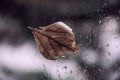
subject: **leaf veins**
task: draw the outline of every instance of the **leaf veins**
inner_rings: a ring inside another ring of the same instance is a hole
[[[37,29],[38,28],[30,28],[29,26],[29,29],[31,29],[34,35],[35,39],[36,42],[39,50],[45,58],[52,60],[54,60],[58,58],[60,56],[67,52],[72,52],[74,53],[79,51],[79,49],[74,45],[76,44],[75,41],[74,34],[70,28],[65,24],[62,22],[57,22],[55,23],[54,23],[45,27],[41,27]]]

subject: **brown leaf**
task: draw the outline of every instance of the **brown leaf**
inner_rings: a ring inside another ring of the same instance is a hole
[[[39,50],[45,58],[52,60],[56,59],[60,56],[67,52],[71,52],[75,53],[79,51],[78,47],[77,49],[75,45],[76,44],[75,42],[75,38],[73,33],[72,30],[73,29],[70,29],[67,25],[62,22],[56,22],[56,23],[49,25],[45,27],[34,28],[34,29],[29,27],[29,29],[31,29],[34,35],[35,39],[36,42],[39,49]]]

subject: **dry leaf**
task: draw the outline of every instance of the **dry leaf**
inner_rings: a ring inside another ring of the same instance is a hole
[[[56,22],[56,23],[49,25],[45,27],[34,28],[34,29],[29,27],[29,29],[31,29],[34,35],[35,39],[36,42],[39,49],[39,50],[45,58],[52,60],[56,59],[60,56],[67,52],[71,52],[75,53],[79,51],[79,50],[80,49],[76,48],[75,43],[75,39],[74,35],[72,31],[72,29],[70,29],[67,25],[62,22]]]

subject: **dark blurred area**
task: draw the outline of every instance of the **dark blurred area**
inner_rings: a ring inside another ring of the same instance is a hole
[[[5,35],[12,38],[11,42],[12,40],[15,44],[15,42],[21,42],[21,36],[17,36],[17,35],[28,36],[29,34],[27,27],[29,26],[33,27],[44,26],[51,24],[58,21],[62,21],[67,22],[65,21],[71,22],[69,21],[73,22],[74,25],[69,25],[76,28],[81,28],[78,26],[82,24],[79,24],[85,21],[91,21],[95,23],[98,22],[101,17],[113,14],[115,15],[119,15],[119,11],[118,13],[120,3],[119,0],[70,0],[72,1],[62,0],[58,1],[54,0],[50,1],[40,0],[30,0],[32,1],[26,0],[1,0],[0,3],[0,13],[1,21],[3,18],[3,25],[4,23],[9,25],[10,24],[12,26],[8,27],[13,30],[9,30],[8,31],[4,33],[3,31],[5,30],[9,28],[4,29],[4,28],[2,29],[4,30],[0,29],[1,34],[0,34],[3,40],[4,36]],[[20,41],[18,40],[17,41],[15,40],[16,36],[19,39],[20,39]],[[6,26],[2,25],[0,26],[5,27]],[[16,33],[16,35],[14,35],[12,34]],[[14,28],[15,28],[18,28],[16,29],[14,30]],[[10,27],[15,27],[12,28]],[[13,23],[12,21],[13,19]],[[19,24],[21,25],[18,25]]]
[[[120,1],[118,0],[0,0],[0,52],[1,59],[0,64],[0,80],[57,80],[53,78],[52,79],[50,73],[44,73],[43,71],[39,71],[35,73],[33,72],[29,72],[23,73],[15,72],[6,67],[5,65],[3,66],[2,60],[5,62],[4,60],[8,59],[1,56],[1,55],[6,56],[3,54],[9,53],[13,54],[14,53],[19,52],[23,53],[21,49],[23,49],[23,52],[32,49],[30,46],[35,46],[34,40],[33,36],[31,32],[27,27],[38,27],[43,26],[43,27],[58,21],[62,21],[72,28],[74,33],[75,33],[77,45],[78,46],[80,47],[80,54],[78,54],[78,56],[73,59],[78,65],[79,66],[81,66],[82,72],[86,74],[87,78],[82,79],[78,78],[73,79],[69,78],[65,79],[56,79],[59,80],[119,80],[120,78],[120,56],[118,56],[120,53],[120,47],[119,43],[120,35],[119,37],[120,27],[119,21],[120,13]],[[24,46],[25,43],[25,48],[17,47],[19,46]],[[26,44],[28,43],[26,42],[31,43],[30,45]],[[9,46],[13,47],[9,49]],[[8,75],[10,76],[8,77],[4,77]],[[84,58],[87,57],[87,59]]]

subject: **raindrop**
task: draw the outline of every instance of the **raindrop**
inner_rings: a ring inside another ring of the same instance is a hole
[[[46,71],[46,68],[44,68],[44,71]]]
[[[81,66],[78,66],[79,69],[81,69]]]
[[[93,32],[94,35],[96,33],[96,29],[94,29]]]
[[[67,69],[67,66],[62,67],[65,69]]]
[[[107,21],[108,23],[111,18],[109,17],[107,17]]]
[[[87,35],[86,39],[90,38],[88,37]]]
[[[97,37],[97,34],[94,34],[95,37]]]
[[[58,74],[58,77],[60,77],[60,74]]]
[[[109,51],[108,53],[109,57],[111,54]]]
[[[103,29],[105,29],[105,26],[103,26]]]
[[[82,46],[82,44],[79,44],[79,46]]]
[[[120,10],[118,10],[119,15],[120,14]]]
[[[99,17],[102,17],[102,15],[99,15]]]
[[[74,32],[74,34],[77,34],[77,32]]]
[[[59,72],[59,70],[56,71]]]
[[[44,71],[46,71],[46,68],[44,64],[43,65]]]
[[[106,46],[109,46],[109,44],[106,44]]]
[[[89,40],[90,44],[92,41],[91,37]]]
[[[106,13],[108,13],[108,10],[105,10]]]
[[[107,6],[107,2],[106,3],[105,1],[104,6]]]
[[[82,36],[83,35],[78,36],[81,38]]]
[[[73,72],[74,71],[70,71],[71,75]]]
[[[65,58],[65,55],[60,56],[63,58]]]
[[[104,70],[99,68],[98,70],[99,70],[102,74]]]
[[[102,24],[102,21],[100,19],[99,24]]]
[[[103,17],[104,16],[107,14],[103,13]]]
[[[97,12],[100,12],[100,9],[97,9]]]
[[[107,6],[107,2],[103,2],[105,3],[101,6],[101,8],[105,8]]]
[[[119,21],[120,19],[119,17],[117,17],[117,21]]]
[[[72,59],[74,57],[69,56],[68,59]]]
[[[43,66],[44,67],[45,67],[44,63]]]
[[[84,68],[83,72],[87,72],[86,68],[85,70]]]
[[[118,38],[118,36],[116,34],[114,38]]]

